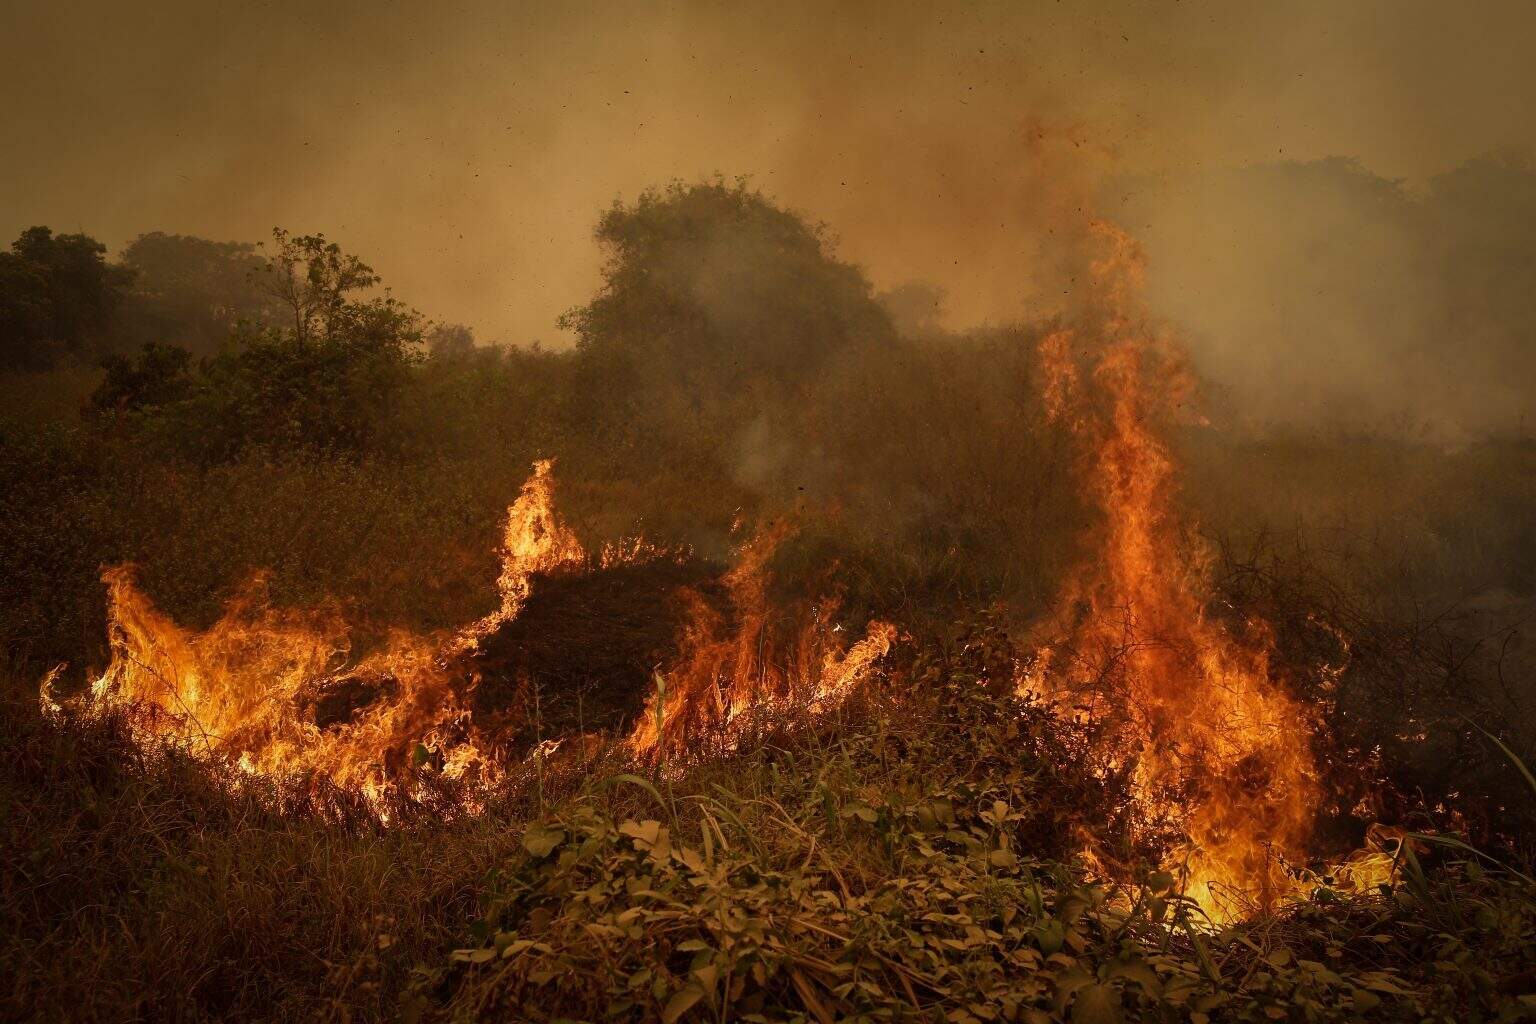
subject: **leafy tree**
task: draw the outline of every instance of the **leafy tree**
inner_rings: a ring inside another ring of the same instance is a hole
[[[458,324],[435,324],[426,334],[425,341],[428,352],[433,359],[448,360],[460,360],[471,356],[477,348],[471,327]]]
[[[5,369],[36,369],[47,365],[53,359],[52,347],[46,343],[49,316],[47,290],[48,282],[43,270],[13,252],[0,251],[0,358]]]
[[[12,244],[10,253],[0,254],[0,352],[9,368],[34,369],[49,367],[65,354],[77,354],[102,341],[133,272],[105,261],[105,246],[84,234],[55,235],[49,228],[38,226],[27,229]]]
[[[566,314],[561,323],[578,334],[578,417],[610,442],[648,438],[684,446],[718,440],[733,424],[794,399],[834,353],[859,343],[889,343],[895,337],[888,314],[872,299],[871,287],[859,268],[835,258],[827,232],[742,185],[714,182],[644,192],[632,206],[617,204],[602,215],[595,234],[608,253],[603,289],[591,302]]]
[[[191,371],[190,355],[184,349],[148,344],[135,359],[108,360],[108,376],[92,400],[94,408],[118,422],[130,422],[170,439],[187,454],[205,462],[222,461],[253,445],[286,452],[305,448],[356,454],[385,444],[389,423],[422,339],[421,316],[387,295],[358,296],[380,281],[369,266],[319,235],[295,236],[275,230],[276,249],[257,269],[262,285],[290,316],[285,323],[237,322],[232,344]]]
[[[348,298],[350,293],[375,287],[381,280],[370,267],[355,256],[344,253],[338,244],[326,240],[323,234],[294,236],[278,227],[273,232],[275,251],[261,267],[263,289],[291,316],[290,337],[300,347],[316,337],[333,338],[348,330],[348,321],[356,318],[359,307]]]
[[[192,374],[192,354],[184,348],[150,342],[146,344],[137,359],[113,353],[103,360],[105,378],[91,398],[92,408],[99,412],[133,412],[164,407],[188,398],[194,389]]]
[[[191,236],[154,232],[138,236],[124,251],[121,264],[135,273],[134,285],[123,306],[118,331],[120,344],[135,349],[148,342],[180,344],[196,353],[211,354],[227,342],[239,322],[272,323],[284,313],[276,298],[262,286],[266,263],[253,243],[217,242]]]

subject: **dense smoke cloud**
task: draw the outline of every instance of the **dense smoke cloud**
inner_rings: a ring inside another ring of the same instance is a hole
[[[1318,426],[1454,443],[1492,431],[1523,430],[1536,409],[1529,385],[1536,372],[1536,168],[1521,160],[1472,160],[1416,189],[1384,179],[1347,160],[1279,163],[1143,185],[1122,206],[1125,219],[1138,225],[1155,261],[1148,277],[1157,309],[1181,323],[1202,370],[1223,389],[1218,406],[1231,421],[1252,427]]]
[[[399,293],[431,315],[472,324],[484,340],[568,342],[553,320],[595,289],[600,256],[589,235],[599,209],[672,177],[746,173],[781,201],[831,225],[880,289],[919,279],[945,290],[945,326],[958,328],[1049,312],[1065,288],[1057,257],[1063,197],[1084,194],[1078,179],[1099,183],[1098,201],[1148,240],[1155,294],[1190,331],[1205,369],[1260,421],[1348,410],[1372,422],[1402,414],[1426,382],[1458,393],[1434,410],[1463,432],[1519,422],[1518,396],[1483,396],[1492,377],[1517,377],[1507,358],[1520,336],[1463,323],[1430,263],[1416,248],[1435,232],[1378,209],[1371,187],[1278,184],[1256,165],[1346,157],[1410,190],[1385,202],[1432,215],[1433,179],[1484,153],[1529,145],[1536,80],[1510,41],[1531,25],[1527,7],[1500,1],[1468,11],[1431,3],[1298,4],[1272,8],[1116,4],[821,5],[516,7],[478,2],[421,7],[277,2],[226,9],[176,0],[146,9],[107,4],[20,4],[0,16],[0,37],[22,41],[0,72],[11,103],[0,117],[15,158],[0,165],[0,226],[11,236],[32,222],[90,231],[115,246],[156,228],[220,239],[259,240],[276,224],[326,232],[368,256]],[[1296,248],[1358,228],[1353,275],[1336,276]],[[1071,187],[1029,155],[1040,124],[1072,141]],[[1290,259],[1333,285],[1322,294],[1271,270]],[[1295,404],[1266,402],[1278,361]],[[1477,351],[1454,363],[1433,354],[1453,344]],[[1512,221],[1493,197],[1480,215]]]

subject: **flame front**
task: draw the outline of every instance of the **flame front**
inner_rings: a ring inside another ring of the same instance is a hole
[[[361,793],[381,810],[388,794],[417,795],[430,767],[434,775],[479,789],[493,784],[502,774],[495,758],[480,746],[471,730],[468,699],[473,684],[461,667],[485,636],[516,616],[529,596],[532,575],[583,560],[578,540],[555,516],[550,462],[540,461],[509,510],[501,549],[500,608],[454,633],[425,635],[392,630],[378,650],[353,662],[351,627],[333,604],[306,611],[277,611],[267,600],[264,579],[257,577],[228,607],[218,622],[201,634],[182,628],[158,610],[135,584],[131,566],[106,571],[113,661],[91,690],[99,705],[148,705],[162,711],[146,727],[199,753],[231,759],[248,771],[268,776],[309,775]]]
[[[1022,686],[1049,693],[1120,724],[1124,758],[1133,759],[1137,800],[1151,816],[1175,822],[1187,840],[1166,866],[1183,880],[1183,890],[1218,921],[1272,903],[1294,885],[1284,863],[1301,855],[1318,795],[1309,741],[1314,723],[1277,680],[1271,664],[1271,638],[1263,623],[1247,622],[1241,634],[1210,616],[1209,550],[1175,515],[1176,462],[1157,430],[1176,420],[1194,387],[1175,343],[1139,311],[1142,260],[1137,245],[1116,227],[1099,221],[1092,232],[1104,255],[1094,262],[1084,325],[1051,333],[1039,346],[1048,414],[1068,426],[1082,446],[1083,472],[1100,516],[1088,540],[1091,557],[1066,581],[1058,639],[1043,649]]]
[[[698,593],[687,593],[690,614],[679,656],[656,676],[657,688],[629,737],[629,749],[638,756],[664,755],[688,742],[709,742],[719,749],[731,749],[748,729],[771,725],[793,713],[816,714],[835,708],[890,649],[898,634],[893,624],[877,620],[868,625],[865,637],[845,649],[836,642],[836,601],[823,601],[782,641],[773,628],[767,564],[791,529],[782,519],[765,525],[738,550],[737,564],[724,577],[735,625]]]
[[[1080,442],[1085,486],[1100,514],[1088,540],[1093,556],[1066,580],[1058,635],[1042,649],[1019,685],[1119,725],[1113,758],[1132,769],[1136,798],[1150,820],[1175,822],[1185,839],[1166,864],[1182,878],[1184,890],[1218,920],[1267,905],[1296,886],[1284,863],[1301,855],[1318,795],[1308,740],[1314,723],[1275,677],[1269,633],[1262,623],[1227,624],[1210,616],[1209,553],[1175,515],[1176,462],[1160,431],[1175,420],[1193,393],[1193,380],[1172,340],[1140,311],[1141,258],[1135,243],[1111,225],[1097,223],[1092,234],[1101,246],[1080,322],[1049,334],[1039,346],[1046,411]],[[469,710],[476,679],[466,665],[487,637],[521,613],[537,575],[589,563],[581,544],[554,512],[551,464],[541,460],[507,513],[496,610],[456,631],[424,636],[398,630],[361,658],[353,658],[350,625],[333,604],[302,612],[273,609],[258,578],[207,632],[186,631],[157,610],[138,588],[129,567],[108,570],[113,660],[91,691],[100,704],[150,705],[162,711],[149,724],[156,734],[266,776],[307,774],[363,794],[382,811],[394,795],[416,796],[441,777],[480,793],[504,778],[502,763],[476,733]],[[740,547],[736,564],[724,577],[725,607],[696,589],[681,592],[688,614],[676,657],[656,671],[656,689],[626,742],[637,758],[665,757],[682,748],[730,750],[753,728],[838,707],[895,643],[897,629],[878,620],[852,645],[838,637],[836,601],[824,600],[788,614],[771,603],[768,564],[791,529],[782,521],[767,524]],[[638,540],[604,549],[597,566],[653,558],[662,551]]]
[[[535,576],[571,567],[609,567],[678,555],[639,538],[608,546],[591,563],[578,539],[554,512],[552,463],[541,460],[509,509],[500,551],[499,608],[455,631],[424,636],[397,629],[373,652],[354,658],[351,625],[333,602],[305,611],[273,608],[263,577],[254,579],[207,631],[186,630],[157,609],[136,584],[131,566],[106,571],[112,662],[90,691],[98,707],[154,708],[157,714],[135,718],[147,735],[239,766],[254,776],[321,778],[364,797],[386,815],[394,797],[422,797],[438,779],[453,781],[470,808],[506,777],[504,764],[473,726],[470,709],[477,678],[467,666],[488,636],[517,617],[530,597]],[[836,604],[824,601],[785,645],[775,642],[766,565],[789,528],[775,523],[744,544],[724,582],[730,601],[729,616],[714,608],[700,591],[682,591],[689,613],[677,657],[658,675],[672,686],[657,692],[629,738],[628,748],[641,757],[684,742],[730,740],[764,713],[835,707],[889,649],[897,633],[892,625],[873,622],[866,637],[844,650],[831,623]],[[49,678],[42,689],[45,708],[55,705]]]

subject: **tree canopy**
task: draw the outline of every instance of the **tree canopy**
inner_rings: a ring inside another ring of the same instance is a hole
[[[132,270],[106,262],[106,246],[84,234],[55,234],[47,227],[35,226],[24,231],[12,244],[9,252],[0,253],[0,357],[8,368],[41,369],[52,365],[65,355],[83,353],[107,329],[133,275]]]
[[[713,182],[646,191],[631,205],[616,204],[601,216],[595,235],[607,252],[603,287],[592,301],[567,313],[561,324],[576,331],[587,417],[607,419],[616,430],[675,436],[717,434],[730,420],[749,417],[796,394],[815,377],[831,355],[860,343],[890,343],[895,331],[860,268],[836,258],[828,233],[745,186]]]
[[[321,235],[295,236],[276,228],[273,249],[253,267],[257,283],[283,317],[267,322],[238,319],[229,345],[193,368],[189,354],[182,348],[149,342],[136,357],[112,356],[106,360],[107,376],[91,401],[98,414],[131,426],[161,432],[177,447],[203,461],[219,461],[251,446],[357,452],[375,444],[404,384],[423,332],[421,316],[387,294],[364,295],[380,283],[372,268]]]
[[[125,249],[120,263],[134,273],[133,285],[124,302],[116,335],[120,347],[136,349],[149,342],[178,344],[197,354],[212,354],[226,343],[239,322],[272,323],[283,311],[276,298],[262,287],[261,273],[267,265],[255,244],[213,241],[193,236],[152,232],[138,236]]]

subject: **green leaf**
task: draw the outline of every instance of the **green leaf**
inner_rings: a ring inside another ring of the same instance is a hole
[[[620,833],[635,840],[637,845],[644,849],[649,849],[657,843],[662,833],[661,823],[653,818],[638,822],[631,819],[622,823],[617,827]]]
[[[1112,986],[1098,983],[1086,986],[1078,991],[1073,1001],[1071,1011],[1071,1024],[1119,1024],[1121,1017],[1120,997],[1117,989]]]
[[[525,830],[521,844],[528,853],[537,858],[545,858],[566,839],[566,834],[564,830],[533,823]]]
[[[651,795],[662,808],[670,810],[670,806],[661,793],[651,782],[637,775],[629,773],[620,773],[605,779],[599,784],[599,788],[620,783],[632,784],[641,788]]]
[[[1163,986],[1155,971],[1143,959],[1138,958],[1116,962],[1110,965],[1107,978],[1123,977],[1135,982],[1148,995],[1156,998],[1162,996]]]
[[[1352,994],[1353,1008],[1356,1013],[1364,1013],[1376,1008],[1382,1003],[1380,997],[1365,989],[1355,989]]]
[[[1045,954],[1050,955],[1059,951],[1062,947],[1064,941],[1065,931],[1063,926],[1059,921],[1052,919],[1040,923],[1032,930],[1032,934],[1037,944]]]
[[[665,1024],[674,1024],[686,1011],[699,1002],[703,995],[702,989],[696,985],[688,985],[673,994],[665,1006],[661,1014],[661,1021]]]
[[[853,817],[866,823],[874,823],[877,819],[877,813],[875,809],[862,801],[853,801],[844,805],[841,811],[841,816],[845,818]]]

